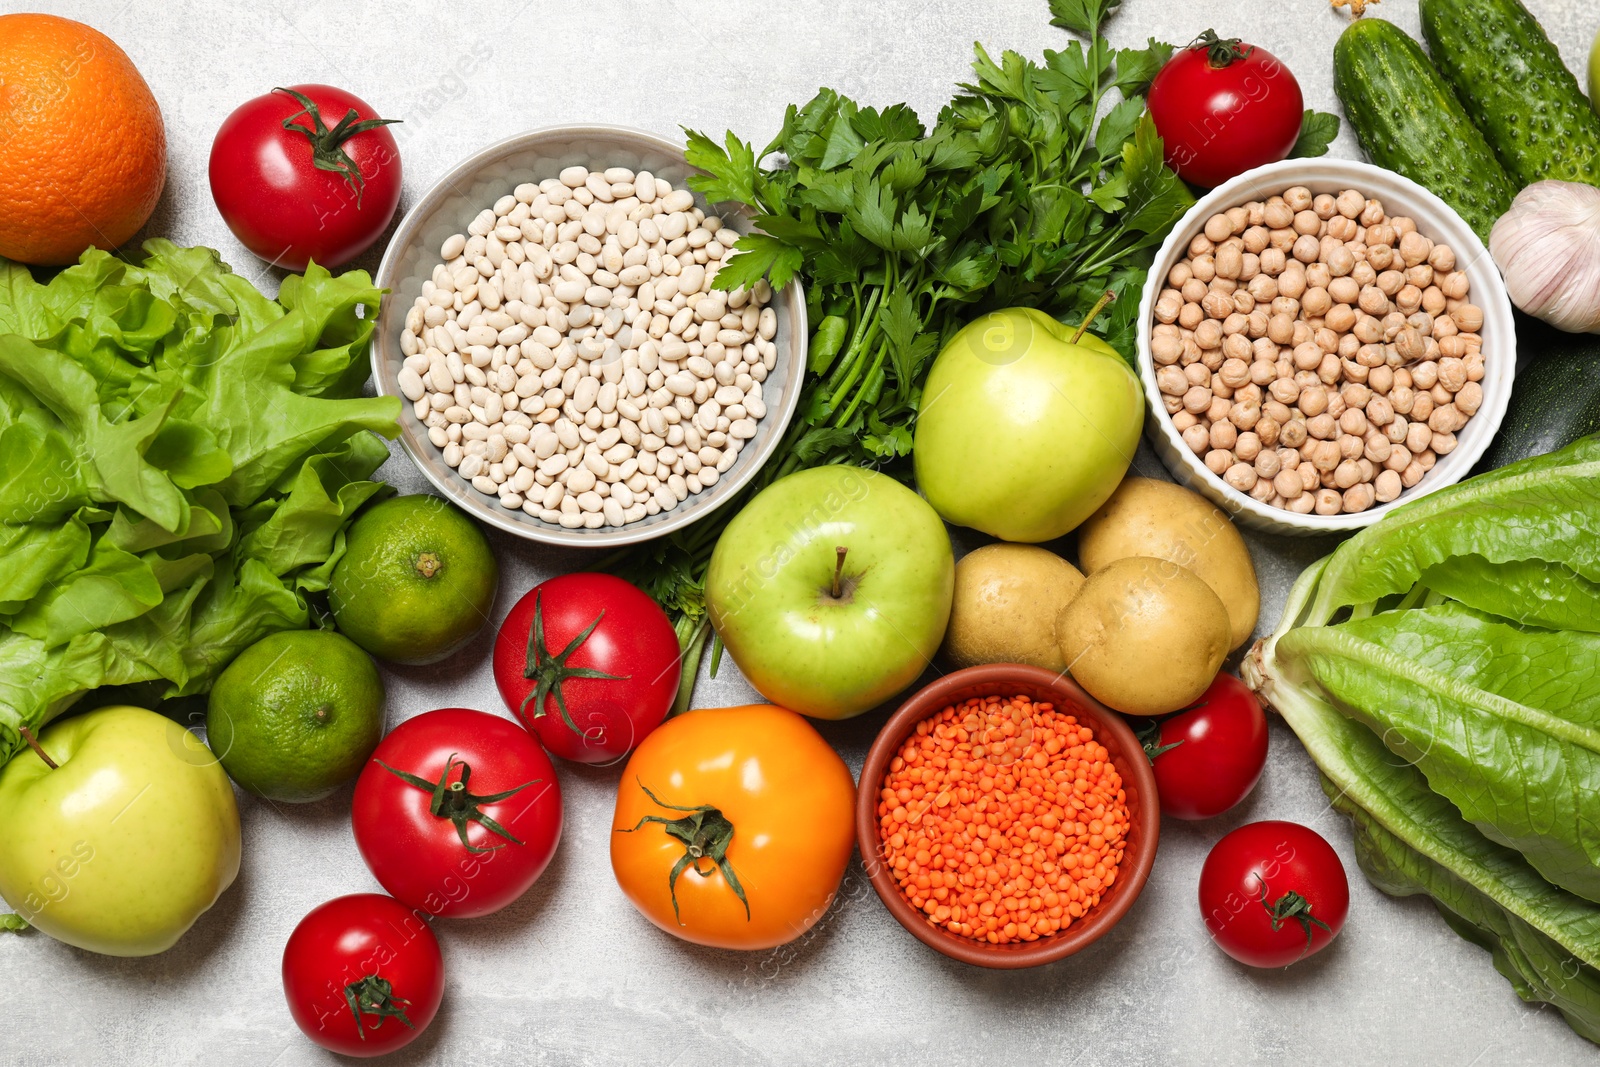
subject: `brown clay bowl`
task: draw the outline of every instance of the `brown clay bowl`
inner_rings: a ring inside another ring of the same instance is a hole
[[[1118,715],[1093,699],[1071,678],[1037,667],[1014,664],[991,664],[959,670],[928,685],[905,702],[887,721],[868,752],[860,779],[856,809],[858,841],[871,883],[890,913],[912,935],[935,950],[961,962],[995,969],[1016,969],[1037,966],[1071,956],[1105,935],[1129,910],[1145,885],[1157,850],[1160,811],[1151,766],[1133,732]],[[954,934],[930,923],[902,893],[883,857],[877,814],[878,792],[891,761],[918,724],[952,704],[980,696],[1021,694],[1076,716],[1106,749],[1123,782],[1130,818],[1124,853],[1117,877],[1095,908],[1062,931],[1035,941],[993,945]]]

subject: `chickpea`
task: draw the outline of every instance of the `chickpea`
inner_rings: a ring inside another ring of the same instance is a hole
[[[1210,217],[1204,227],[1204,234],[1212,243],[1219,243],[1225,240],[1234,233],[1232,224],[1226,215],[1220,213]]]
[[[1242,431],[1249,430],[1253,428],[1260,434],[1261,409],[1259,401],[1248,400],[1233,404],[1228,417],[1235,427]]]
[[[1264,448],[1271,448],[1279,444],[1282,431],[1282,424],[1275,419],[1267,416],[1262,416],[1253,428]]]
[[[1326,220],[1332,217],[1336,211],[1336,199],[1333,195],[1324,193],[1315,196],[1312,205],[1312,209],[1320,220]]]
[[[1180,410],[1172,415],[1172,422],[1175,429],[1182,433],[1191,427],[1197,425],[1199,421],[1198,417],[1184,410]]]
[[[1210,291],[1207,285],[1197,278],[1191,276],[1184,284],[1179,291],[1185,302],[1199,304]]]
[[[1337,334],[1345,333],[1353,328],[1356,322],[1356,311],[1347,303],[1338,303],[1331,306],[1325,316],[1326,327]]]
[[[1233,448],[1234,453],[1241,461],[1253,463],[1261,453],[1261,443],[1257,434],[1251,431],[1242,431],[1237,434]]]
[[[1288,500],[1292,500],[1303,492],[1301,477],[1296,470],[1286,469],[1280,471],[1273,479],[1274,487],[1278,494]]]
[[[1357,304],[1360,292],[1360,286],[1347,273],[1343,275],[1335,274],[1327,287],[1327,291],[1335,303],[1353,305]]]
[[[1343,510],[1347,513],[1355,513],[1366,510],[1373,505],[1375,498],[1375,491],[1370,484],[1363,483],[1353,486],[1346,490],[1343,496]]]
[[[1172,288],[1180,289],[1193,277],[1190,265],[1187,261],[1180,261],[1170,269],[1167,279],[1168,283]]]
[[[1327,488],[1316,491],[1314,510],[1316,514],[1325,516],[1338,515],[1342,509],[1342,495],[1337,491]]]
[[[1249,494],[1251,498],[1266,504],[1276,497],[1276,493],[1270,480],[1259,480]]]
[[[1205,413],[1205,417],[1213,423],[1228,420],[1233,406],[1230,398],[1213,393],[1213,398]]]
[[[1210,448],[1210,438],[1207,429],[1197,423],[1182,431],[1182,438],[1187,447],[1196,454],[1203,456]]]
[[[1254,488],[1258,480],[1258,476],[1253,467],[1245,462],[1237,462],[1228,468],[1224,475],[1224,480],[1234,489],[1247,493]]]
[[[1320,379],[1326,384],[1331,385],[1337,382],[1342,371],[1343,363],[1335,353],[1326,353],[1319,365],[1317,373]]]
[[[1396,260],[1396,256],[1392,248],[1386,245],[1375,245],[1369,243],[1368,248],[1367,261],[1377,272],[1389,269]]]
[[[1233,301],[1228,295],[1214,291],[1209,291],[1200,303],[1201,308],[1209,318],[1220,320],[1225,319],[1233,310]]]
[[[1315,237],[1308,235],[1302,235],[1296,239],[1292,247],[1292,254],[1299,262],[1309,264],[1315,262],[1320,254],[1320,244]]]
[[[1301,302],[1303,311],[1309,316],[1323,316],[1330,310],[1333,305],[1332,299],[1326,289],[1319,287],[1307,289]]]
[[[1434,433],[1430,442],[1430,450],[1437,455],[1445,455],[1454,450],[1457,444],[1457,440],[1454,432],[1442,431]]]
[[[1450,271],[1440,275],[1436,274],[1435,283],[1447,299],[1458,300],[1465,298],[1469,290],[1469,281],[1464,271]]]
[[[1188,249],[1188,253],[1192,260],[1214,253],[1216,245],[1203,232],[1194,237],[1191,241]]]
[[[1234,458],[1231,453],[1213,449],[1205,454],[1204,461],[1207,468],[1217,475],[1221,475],[1234,463]]]
[[[1398,498],[1403,489],[1400,475],[1390,468],[1379,472],[1374,481],[1375,498],[1377,502],[1388,503]]]
[[[1433,432],[1426,422],[1414,421],[1409,424],[1405,445],[1413,454],[1417,454],[1428,448]]]
[[[1355,240],[1360,232],[1360,226],[1352,219],[1337,215],[1328,221],[1327,230],[1327,235],[1341,245]],[[1352,251],[1352,262],[1354,257]]]
[[[1249,224],[1249,213],[1247,207],[1239,206],[1226,210],[1225,215],[1231,228],[1231,234],[1241,234]]]
[[[1463,333],[1475,333],[1482,328],[1484,320],[1483,312],[1478,306],[1470,304],[1463,304],[1452,312],[1451,316],[1456,324]]]
[[[1305,267],[1306,278],[1309,286],[1326,288],[1331,281],[1332,276],[1325,263],[1313,262]]]
[[[1307,433],[1311,438],[1321,441],[1329,441],[1336,435],[1336,418],[1325,411],[1308,419],[1306,423]]]
[[[1394,372],[1384,364],[1371,364],[1367,384],[1375,393],[1385,396],[1390,392],[1394,384]],[[1369,407],[1369,420],[1374,417]],[[1375,348],[1378,346],[1369,346]]]
[[[1409,231],[1403,230],[1399,225],[1400,220],[1396,219],[1396,229],[1402,233],[1399,244],[1400,255],[1407,267],[1413,267],[1426,262],[1433,249],[1433,241],[1415,232],[1414,228]]]
[[[1216,278],[1215,259],[1210,253],[1194,256],[1191,265],[1194,279],[1208,285]]]
[[[1385,468],[1397,472],[1403,472],[1412,462],[1411,451],[1402,444],[1396,444],[1391,447],[1389,458],[1383,464]]]
[[[1367,440],[1364,445],[1363,456],[1374,464],[1382,464],[1388,459],[1393,447],[1386,437],[1379,435]]]

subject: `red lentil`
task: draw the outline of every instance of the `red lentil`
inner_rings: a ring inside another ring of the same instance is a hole
[[[994,944],[1036,940],[1064,929],[1092,909],[1116,879],[1129,818],[1122,782],[1091,730],[1046,702],[1035,703],[1025,696],[971,698],[921,722],[889,765],[877,803],[882,854],[906,898],[933,924],[959,935]]]

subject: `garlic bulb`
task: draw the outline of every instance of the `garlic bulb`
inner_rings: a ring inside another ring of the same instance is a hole
[[[1504,278],[1510,299],[1518,308],[1562,330],[1575,333],[1600,333],[1600,187],[1547,179],[1526,187],[1516,198],[1509,210],[1493,225],[1488,248]]]

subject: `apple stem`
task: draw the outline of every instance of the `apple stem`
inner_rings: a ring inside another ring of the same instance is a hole
[[[1070,343],[1076,344],[1087,330],[1094,319],[1105,307],[1116,299],[1115,292],[1107,290],[1091,309],[1083,322],[1072,335]]]
[[[20,735],[27,744],[51,770],[58,769],[59,765],[46,753],[29,727],[24,726],[19,729]]]
[[[836,567],[833,578],[831,592],[833,598],[837,600],[843,596],[843,587],[842,582],[844,566],[848,550],[846,546],[836,546]]]

